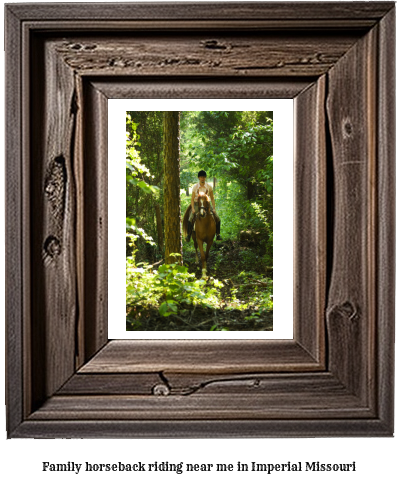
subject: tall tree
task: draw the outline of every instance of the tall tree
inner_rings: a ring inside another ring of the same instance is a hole
[[[164,112],[163,123],[163,147],[164,169],[164,213],[165,235],[165,263],[182,262],[182,257],[175,258],[169,255],[176,252],[182,256],[183,251],[182,247],[181,226],[180,191],[180,149],[179,145],[180,135],[180,112]]]

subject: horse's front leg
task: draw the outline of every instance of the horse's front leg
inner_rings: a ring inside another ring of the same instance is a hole
[[[207,247],[205,255],[205,259],[207,263],[208,259],[211,247],[213,243],[213,241],[209,242],[211,243],[207,243]]]
[[[195,231],[192,232],[192,236],[194,243],[195,251],[195,255],[196,263],[200,262],[199,261],[198,256],[198,247],[197,242],[196,235]]]
[[[200,250],[202,267],[202,276],[203,278],[206,277],[207,272],[206,267],[206,257],[203,248],[203,242],[200,240],[198,240],[198,245]]]

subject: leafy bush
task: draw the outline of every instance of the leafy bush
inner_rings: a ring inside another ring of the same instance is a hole
[[[194,274],[189,274],[187,267],[175,263],[161,265],[157,271],[150,265],[144,265],[141,267],[136,267],[134,261],[134,257],[127,258],[126,273],[126,297],[127,309],[130,310],[138,306],[143,307],[159,306],[159,312],[161,316],[168,316],[172,314],[177,314],[178,308],[184,305],[201,305],[211,307],[218,307],[220,299],[219,291],[224,285],[216,279],[210,278],[207,281],[203,280],[196,280]]]

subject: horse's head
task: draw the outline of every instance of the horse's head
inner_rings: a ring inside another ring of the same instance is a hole
[[[209,207],[209,199],[208,195],[202,195],[198,197],[198,201],[199,211],[200,217],[204,217],[207,215]]]

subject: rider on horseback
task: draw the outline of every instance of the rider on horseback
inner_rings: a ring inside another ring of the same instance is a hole
[[[205,171],[201,170],[198,174],[199,183],[195,184],[192,189],[191,208],[191,212],[188,223],[187,234],[186,241],[189,242],[193,228],[193,219],[195,215],[199,211],[198,204],[198,197],[200,193],[208,195],[210,197],[211,203],[210,207],[216,223],[216,240],[221,240],[220,233],[220,226],[221,222],[220,218],[217,213],[215,207],[215,203],[213,191],[212,186],[205,182],[207,176]]]

